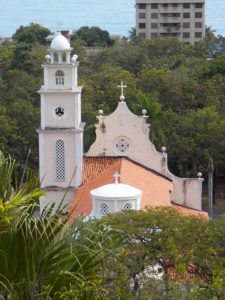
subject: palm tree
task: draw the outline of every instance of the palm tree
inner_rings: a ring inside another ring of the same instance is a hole
[[[28,182],[19,187],[12,186],[12,179],[15,174],[16,166],[15,162],[10,157],[6,158],[1,154],[0,157],[0,195],[1,199],[0,218],[0,299],[24,300],[61,299],[95,299],[94,292],[98,287],[100,282],[98,275],[101,269],[104,258],[111,253],[112,243],[112,230],[103,224],[84,222],[81,220],[76,220],[72,226],[68,225],[69,215],[62,217],[63,206],[59,207],[55,210],[54,206],[45,209],[41,217],[35,217],[34,212],[38,205],[38,198],[44,193],[37,188],[31,191]]]

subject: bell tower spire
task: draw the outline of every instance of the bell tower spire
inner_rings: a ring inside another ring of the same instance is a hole
[[[82,87],[78,85],[78,68],[79,64],[77,54],[71,58],[71,49],[69,41],[62,35],[58,34],[52,41],[48,50],[49,54],[45,56],[45,62],[42,66],[44,70],[44,84],[39,91],[41,102],[41,123],[39,131],[39,157],[41,186],[45,191],[45,196],[41,198],[41,210],[47,205],[54,202],[59,204],[64,198],[64,203],[69,204],[73,197],[75,189],[81,184],[82,176],[83,144],[83,129],[84,125],[81,121],[81,97]]]

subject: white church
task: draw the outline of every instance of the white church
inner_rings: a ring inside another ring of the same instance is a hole
[[[202,212],[202,182],[201,173],[198,174],[198,178],[180,178],[172,174],[168,169],[166,148],[164,146],[159,153],[149,139],[149,125],[146,121],[148,117],[145,109],[140,116],[134,115],[129,109],[125,101],[124,91],[126,87],[122,82],[120,86],[121,92],[117,108],[112,114],[105,116],[101,109],[98,113],[98,123],[96,127],[96,139],[86,154],[83,153],[83,140],[84,124],[81,119],[82,99],[81,95],[83,87],[78,85],[78,70],[79,64],[77,55],[71,56],[71,49],[69,41],[63,35],[57,34],[52,41],[43,65],[44,73],[44,83],[39,91],[41,103],[41,123],[39,132],[39,160],[41,187],[46,193],[40,200],[41,204],[41,211],[47,205],[54,203],[59,204],[63,199],[69,210],[73,210],[73,218],[80,214],[93,216],[100,218],[109,213],[132,209],[139,210],[148,207],[168,206],[177,208],[181,213],[189,215],[202,215],[206,217],[206,213]]]

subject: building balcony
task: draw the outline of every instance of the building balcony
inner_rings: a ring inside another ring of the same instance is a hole
[[[179,33],[181,31],[181,27],[179,26],[161,26],[160,29],[160,33]]]
[[[176,32],[178,33],[174,32],[176,33],[172,32],[168,32],[170,33],[166,32],[166,33],[162,32],[162,34],[161,32],[159,36],[162,37],[166,37],[179,38],[180,37],[180,33]]]
[[[159,22],[168,23],[181,23],[182,20],[181,17],[164,16],[163,16],[161,16],[159,20],[161,21]]]
[[[181,13],[182,10],[181,7],[177,7],[169,6],[167,7],[159,7],[159,13]]]

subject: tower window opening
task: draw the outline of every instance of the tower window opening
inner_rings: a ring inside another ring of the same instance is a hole
[[[64,181],[65,179],[65,144],[63,140],[60,139],[56,141],[55,149],[56,155],[56,180],[59,181]]]
[[[63,53],[62,56],[62,61],[65,62],[66,62],[66,53]]]
[[[60,85],[60,86],[64,85],[64,72],[60,70],[59,70],[55,73],[56,85]]]

